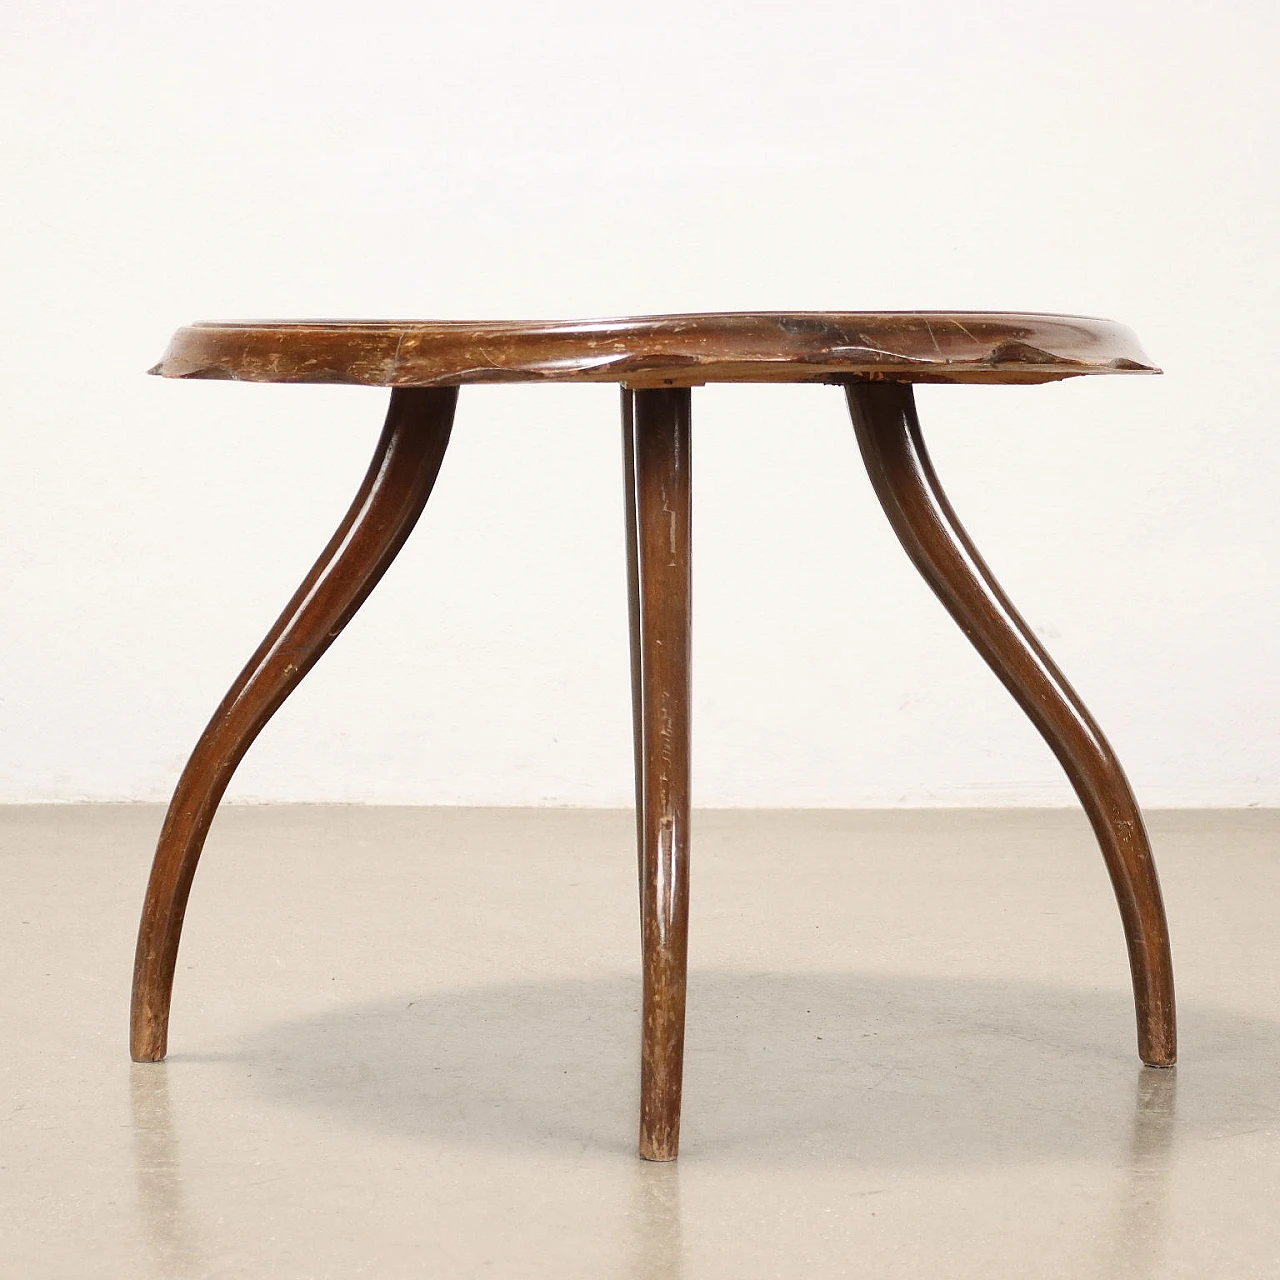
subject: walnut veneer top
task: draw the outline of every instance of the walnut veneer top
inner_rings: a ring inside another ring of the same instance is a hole
[[[198,323],[178,330],[154,373],[169,377],[275,382],[347,383],[406,387],[511,382],[618,382],[633,387],[700,385],[709,382],[842,382],[854,379],[921,382],[1038,383],[1091,373],[1158,373],[1128,328],[1107,320],[1079,316],[962,312],[792,312],[700,314],[551,322],[367,321],[277,321]]]

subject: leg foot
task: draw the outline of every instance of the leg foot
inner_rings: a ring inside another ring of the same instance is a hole
[[[688,927],[690,696],[690,546],[691,500],[689,456],[690,391],[666,388],[623,392],[634,715],[643,968],[643,990],[640,1155],[648,1160],[673,1160],[678,1152],[682,1080]]]
[[[850,383],[846,390],[860,448],[877,495],[906,553],[985,660],[1017,700],[1061,762],[1094,828],[1114,887],[1127,941],[1136,1007],[1139,1055],[1150,1066],[1170,1066],[1176,1061],[1176,1032],[1172,966],[1167,926],[1158,879],[1142,817],[1121,765],[1092,716],[1001,589],[954,513],[934,471],[922,440],[910,384]]]
[[[457,395],[457,388],[411,388],[393,390],[387,421],[367,475],[347,515],[316,564],[229,691],[200,738],[180,778],[164,822],[150,876],[137,943],[132,993],[131,1052],[135,1061],[159,1061],[165,1056],[171,993],[183,921],[192,880],[213,816],[237,765],[263,727],[356,612],[396,556],[417,521],[434,484],[448,439]]]

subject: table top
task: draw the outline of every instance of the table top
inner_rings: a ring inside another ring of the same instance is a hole
[[[713,382],[841,382],[858,379],[953,383],[1040,383],[1079,375],[1157,372],[1129,328],[1108,320],[1046,313],[927,312],[796,312],[714,313],[553,322],[371,321],[258,321],[199,323],[179,329],[153,373],[168,377],[411,387],[517,382],[617,382],[631,387],[690,386]]]

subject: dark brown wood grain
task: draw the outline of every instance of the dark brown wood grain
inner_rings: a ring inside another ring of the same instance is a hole
[[[674,1160],[679,1144],[685,1023],[689,893],[691,564],[690,395],[688,389],[648,389],[624,392],[624,453],[626,473],[632,660],[643,975],[641,1073],[640,1155],[649,1160]]]
[[[369,470],[344,520],[291,601],[232,686],[200,738],[180,778],[162,828],[146,894],[137,943],[132,994],[131,1051],[135,1061],[157,1061],[165,1057],[173,979],[184,917],[194,873],[214,814],[240,760],[265,725],[349,621],[388,568],[415,525],[432,490],[448,441],[458,391],[446,388],[394,390],[385,425]]]
[[[300,322],[278,321],[200,323],[178,330],[153,373],[170,377],[279,382],[330,382],[393,386],[429,386],[520,381],[604,381],[635,387],[700,385],[707,382],[842,381],[850,375],[927,382],[1036,383],[1085,374],[1157,372],[1129,329],[1112,321],[1088,317],[1009,313],[941,312],[793,312],[700,314],[550,322],[343,321]]]
[[[373,462],[341,526],[204,731],[177,785],[158,843],[138,937],[133,990],[132,1053],[139,1062],[164,1058],[173,979],[183,920],[196,866],[220,799],[251,742],[364,601],[406,540],[431,493],[448,441],[459,384],[475,382],[610,381],[621,382],[643,975],[640,1154],[650,1160],[674,1160],[679,1149],[688,944],[690,777],[690,386],[717,381],[828,381],[844,384],[864,461],[884,510],[910,558],[1060,759],[1092,823],[1111,877],[1129,949],[1141,1058],[1156,1067],[1176,1060],[1174,996],[1168,934],[1155,867],[1140,811],[1118,760],[1093,718],[1004,594],[954,513],[929,462],[915,412],[912,382],[1037,382],[1084,374],[1157,372],[1125,327],[1089,318],[1003,313],[806,313],[676,316],[556,323],[333,322],[207,324],[180,329],[156,372],[166,376],[290,382],[350,382],[393,387],[389,413]]]
[[[1139,1055],[1151,1066],[1171,1066],[1176,1060],[1176,1026],[1172,966],[1168,929],[1155,865],[1140,809],[1117,757],[1091,714],[1000,587],[951,507],[925,449],[910,385],[858,384],[848,386],[847,394],[860,448],[877,495],[908,556],[994,672],[1008,688],[1061,762],[1092,824],[1111,877],[1127,941],[1136,1008]]]

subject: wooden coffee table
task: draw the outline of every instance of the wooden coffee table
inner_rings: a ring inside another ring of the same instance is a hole
[[[640,1155],[671,1160],[678,1150],[684,1035],[689,871],[690,388],[712,382],[826,382],[844,387],[861,451],[880,503],[913,563],[1058,756],[1092,824],[1115,890],[1127,944],[1135,998],[1139,1055],[1150,1066],[1169,1066],[1176,1058],[1175,1008],[1168,931],[1154,862],[1139,808],[1117,758],[1092,716],[1004,594],[949,505],[925,449],[914,407],[912,383],[1040,383],[1079,375],[1157,373],[1127,328],[1100,319],[1037,314],[796,312],[681,315],[578,322],[269,322],[198,324],[179,330],[154,373],[169,377],[268,382],[349,383],[392,388],[388,416],[370,468],[337,531],[204,730],[178,782],[162,829],[145,900],[135,959],[130,1047],[137,1062],[163,1059],[180,932],[195,870],[213,816],[238,763],[263,727],[354,614],[409,536],[432,490],[448,442],[459,386],[511,382],[615,382],[621,384],[630,595],[634,730],[644,975]]]

